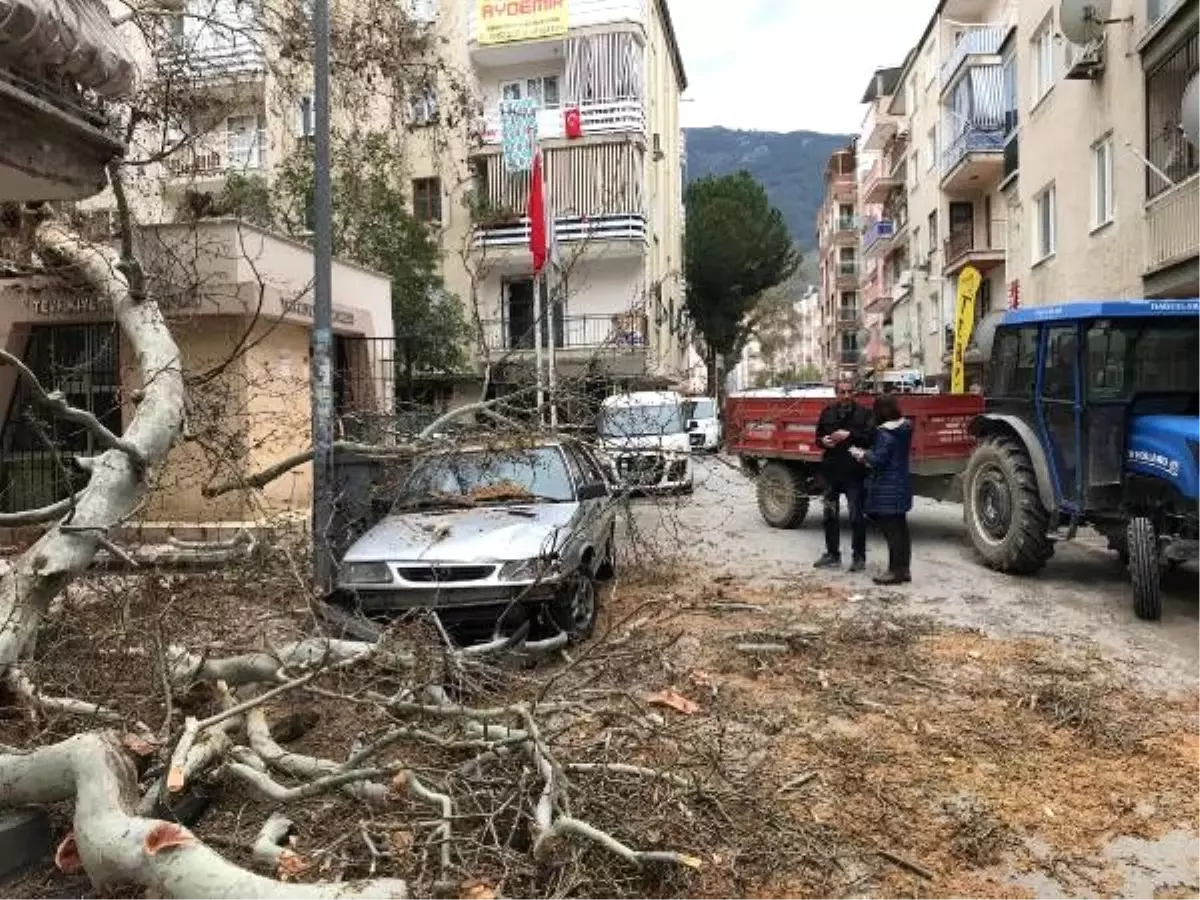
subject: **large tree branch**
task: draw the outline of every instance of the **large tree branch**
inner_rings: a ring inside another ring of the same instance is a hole
[[[16,560],[13,568],[0,579],[0,668],[13,664],[28,647],[51,600],[74,577],[88,569],[108,531],[136,510],[147,492],[149,470],[163,463],[180,429],[184,400],[180,353],[156,304],[134,301],[113,249],[87,244],[60,223],[46,219],[35,228],[35,242],[42,257],[72,272],[110,302],[115,319],[137,358],[144,388],[141,401],[122,438],[146,465],[140,465],[130,453],[113,449],[92,460],[90,481],[77,498],[69,530],[56,525]]]
[[[151,895],[167,897],[255,898],[406,898],[408,885],[400,880],[385,880],[331,884],[284,884],[235,866],[204,845],[190,831],[177,824],[136,815],[133,811],[137,793],[135,768],[121,740],[114,734],[86,733],[23,755],[0,755],[0,805],[7,807],[75,801],[74,830],[59,849],[59,865],[80,864],[101,893],[130,883],[144,886]]]

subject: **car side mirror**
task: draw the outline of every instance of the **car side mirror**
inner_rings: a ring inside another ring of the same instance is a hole
[[[580,501],[599,499],[606,498],[609,494],[608,486],[602,482],[582,483],[578,489],[577,496]]]

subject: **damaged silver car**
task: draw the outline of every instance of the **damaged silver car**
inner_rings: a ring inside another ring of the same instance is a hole
[[[508,634],[527,624],[580,641],[592,633],[597,617],[597,580],[612,578],[616,570],[615,502],[600,464],[587,446],[572,439],[554,439],[519,445],[462,448],[431,454],[418,460],[388,515],[350,546],[339,568],[339,587],[366,615],[421,609],[433,609],[448,628],[470,639]]]

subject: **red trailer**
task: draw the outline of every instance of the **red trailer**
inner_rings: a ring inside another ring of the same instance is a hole
[[[816,442],[816,427],[821,411],[833,398],[732,396],[727,399],[725,414],[726,451],[738,455],[744,469],[756,477],[758,502],[763,518],[775,528],[799,527],[807,513],[810,497],[821,494],[820,468],[821,450]],[[942,500],[962,501],[961,476],[976,442],[968,430],[973,418],[984,411],[984,397],[973,394],[897,394],[902,413],[914,424],[911,466],[914,494]],[[857,397],[858,402],[869,409],[874,400],[873,394]]]

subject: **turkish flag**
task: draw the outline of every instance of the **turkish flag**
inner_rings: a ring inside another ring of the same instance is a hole
[[[530,220],[530,248],[534,275],[539,274],[544,266],[548,255],[547,226],[545,210],[544,183],[542,168],[542,153],[537,149],[533,161],[529,194],[527,215]]]
[[[582,135],[582,131],[581,114],[579,108],[567,108],[564,114],[565,134],[568,139],[579,139]]]

